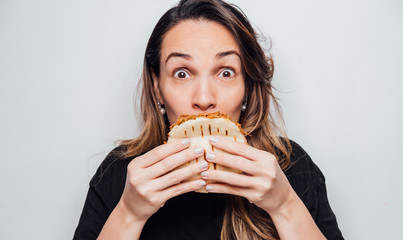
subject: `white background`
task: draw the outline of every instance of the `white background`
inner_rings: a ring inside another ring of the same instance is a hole
[[[139,130],[134,113],[135,87],[140,75],[145,45],[158,18],[177,1],[138,1],[74,0],[66,1],[44,0],[35,1],[21,0],[0,0],[0,147],[0,239],[71,239],[81,213],[90,179],[105,156],[115,145],[116,140],[135,137]],[[271,39],[276,71],[274,83],[278,90],[290,138],[300,143],[324,172],[327,182],[329,199],[346,239],[401,239],[403,206],[402,177],[403,93],[403,2],[398,0],[342,1],[263,1],[239,0],[233,2],[241,8],[266,37]]]

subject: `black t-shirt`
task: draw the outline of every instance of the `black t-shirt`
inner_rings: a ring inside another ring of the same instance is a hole
[[[143,229],[140,240],[197,239],[220,239],[221,226],[226,203],[224,194],[209,193],[209,194],[192,192],[180,195],[169,200],[153,215],[149,218]],[[74,235],[74,240],[89,239],[96,239],[108,217],[115,207],[120,199],[124,189],[127,171],[127,166],[132,159],[124,159],[121,153],[122,147],[116,147],[105,159],[90,182],[90,186],[79,223]],[[335,215],[332,211],[327,198],[325,179],[319,168],[313,162],[304,150],[293,141],[291,158],[292,166],[285,173],[292,187],[304,203],[319,228],[327,239],[344,239],[338,227]]]

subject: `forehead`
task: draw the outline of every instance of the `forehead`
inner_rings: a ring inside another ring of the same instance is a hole
[[[195,54],[213,54],[224,51],[233,50],[239,52],[239,47],[234,37],[230,31],[222,25],[214,21],[200,20],[186,20],[179,23],[170,29],[164,36],[161,47],[161,60],[165,59],[171,52],[181,52],[192,55]]]

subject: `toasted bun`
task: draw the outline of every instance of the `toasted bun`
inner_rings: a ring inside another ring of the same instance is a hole
[[[170,127],[170,131],[168,134],[168,143],[177,139],[190,138],[190,146],[199,146],[203,147],[205,151],[220,152],[222,150],[214,148],[210,143],[208,139],[212,136],[222,136],[237,142],[247,143],[244,132],[239,124],[234,122],[226,115],[219,112],[214,113],[204,113],[196,115],[181,115],[177,122]],[[213,163],[209,163],[208,169],[213,169],[242,173],[240,171]],[[205,159],[205,155],[180,166],[180,168],[191,164],[196,161],[199,162]],[[197,179],[201,179],[200,174],[187,179],[188,181]],[[195,191],[197,192],[207,193],[206,189],[202,188]],[[214,182],[207,179],[207,184]]]

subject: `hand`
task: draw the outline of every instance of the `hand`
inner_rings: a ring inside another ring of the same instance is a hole
[[[274,155],[268,152],[256,149],[246,144],[236,142],[222,137],[215,136],[210,139],[210,143],[216,148],[224,151],[222,152],[207,152],[206,157],[208,161],[232,168],[241,170],[244,174],[215,170],[209,170],[202,173],[203,179],[217,181],[206,186],[206,190],[210,192],[231,194],[241,196],[247,198],[250,202],[263,209],[270,214],[274,211],[278,211],[283,205],[293,198],[294,191],[280,167],[277,160]]]
[[[161,207],[169,199],[178,195],[198,189],[204,186],[206,182],[200,179],[191,181],[182,182],[182,181],[207,169],[207,161],[203,166],[201,162],[196,163],[177,169],[176,168],[181,165],[203,155],[205,151],[201,148],[189,148],[189,140],[179,140],[174,142],[165,144],[157,147],[141,156],[134,159],[128,164],[126,183],[120,202],[131,216],[137,221],[145,221]]]

